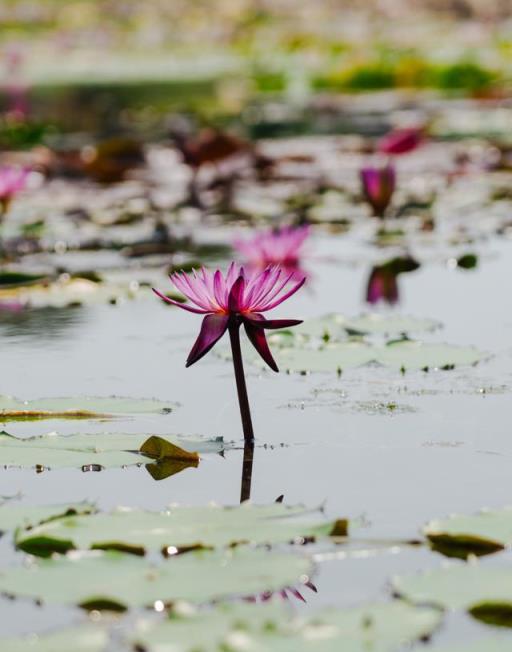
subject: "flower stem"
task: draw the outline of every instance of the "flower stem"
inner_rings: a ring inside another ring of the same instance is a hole
[[[234,369],[238,395],[239,404],[244,436],[245,441],[251,443],[254,441],[254,434],[245,378],[243,364],[240,342],[240,323],[234,323],[229,326],[229,331]]]

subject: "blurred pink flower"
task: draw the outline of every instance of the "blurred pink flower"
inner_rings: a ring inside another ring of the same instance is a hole
[[[15,313],[23,311],[25,308],[25,304],[20,301],[16,299],[0,299],[0,312],[11,312],[9,313],[15,312]]]
[[[12,200],[15,195],[24,190],[29,172],[29,170],[25,168],[20,168],[8,166],[0,167],[0,202],[3,212],[7,211]]]
[[[11,44],[7,49],[5,53],[5,78],[4,91],[8,101],[7,114],[8,118],[23,121],[27,119],[29,112],[28,86],[22,81],[22,73],[25,63],[25,58],[24,53],[20,46],[16,44]]]
[[[408,153],[414,150],[420,146],[424,139],[423,133],[421,129],[416,127],[393,130],[381,138],[377,144],[377,152],[389,155],[398,155]]]
[[[361,169],[360,174],[363,192],[367,201],[371,206],[376,216],[382,218],[390,202],[396,186],[396,175],[394,167],[390,164],[385,166],[375,167],[369,166]]]
[[[299,278],[305,275],[300,268],[300,262],[303,246],[310,233],[309,225],[302,226],[285,226],[260,232],[250,239],[236,239],[233,244],[235,249],[245,258],[250,267],[257,269],[263,269],[271,265],[283,266],[287,271],[294,273],[294,278]]]
[[[293,273],[286,273],[276,265],[259,272],[249,273],[232,262],[225,277],[220,270],[213,272],[202,267],[198,274],[194,269],[193,274],[173,273],[170,278],[175,286],[192,303],[180,303],[167,297],[154,288],[155,293],[166,302],[191,312],[205,315],[199,335],[187,359],[186,366],[192,365],[208,353],[227,330],[237,332],[242,323],[249,339],[262,358],[275,371],[279,371],[269,349],[264,330],[286,328],[300,324],[301,320],[280,319],[276,320],[266,320],[262,314],[278,306],[298,291],[305,281],[305,276],[297,281],[293,279]]]

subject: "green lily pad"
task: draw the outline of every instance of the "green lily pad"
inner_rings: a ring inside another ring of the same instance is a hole
[[[319,349],[292,347],[294,348],[276,348],[273,352],[280,370],[294,371],[303,373],[310,372],[337,372],[347,368],[352,368],[362,366],[371,362],[374,358],[375,351],[371,345],[361,341],[347,341],[339,343],[328,344]],[[254,358],[259,366],[261,360]]]
[[[429,648],[429,652],[510,652],[511,646],[511,640],[507,638],[492,638],[483,638],[471,644],[468,643],[460,645],[451,645]]]
[[[197,464],[199,460],[198,454],[219,453],[226,449],[222,438],[212,440],[202,439],[195,439],[177,436],[158,437],[138,434],[107,433],[93,434],[78,434],[62,436],[53,433],[29,438],[18,438],[1,431],[0,436],[0,464],[4,466],[27,467],[43,470],[47,468],[73,468],[96,467],[100,470],[109,467],[119,467],[147,463],[154,459],[159,464],[171,460]]]
[[[447,344],[428,343],[410,340],[399,340],[382,347],[377,360],[385,366],[407,369],[449,369],[460,366],[474,365],[485,358],[485,354],[472,347],[451,345]]]
[[[28,529],[45,522],[58,518],[70,515],[85,514],[89,514],[96,511],[96,506],[90,503],[84,502],[83,503],[43,506],[33,506],[15,503],[16,504],[2,504],[0,507],[0,532],[3,532],[19,528]]]
[[[0,638],[0,649],[4,652],[29,652],[33,650],[37,652],[72,652],[102,652],[106,649],[109,639],[107,632],[97,625],[87,623],[54,632],[37,635],[20,636],[11,638]]]
[[[32,285],[36,283],[40,283],[45,280],[49,280],[43,275],[29,274],[24,272],[2,269],[0,272],[0,289],[13,288]]]
[[[47,308],[73,308],[85,305],[94,305],[110,303],[115,303],[120,300],[134,298],[137,292],[128,285],[109,283],[100,283],[83,278],[71,278],[66,280],[46,281],[42,283],[17,283],[8,289],[0,287],[0,299],[15,300],[28,308],[36,309]]]
[[[346,521],[312,523],[310,519],[304,520],[309,513],[302,507],[291,508],[278,503],[267,506],[254,506],[249,503],[230,508],[216,507],[174,507],[164,512],[152,512],[133,509],[121,509],[108,513],[98,513],[90,515],[73,515],[49,522],[25,531],[17,531],[16,545],[29,553],[48,555],[53,551],[99,549],[112,549],[141,554],[151,551],[161,551],[165,554],[174,554],[181,549],[222,547],[241,543],[264,544],[284,543],[314,539],[340,533],[347,534]]]
[[[437,550],[456,553],[460,551],[463,557],[470,553],[481,555],[487,554],[501,550],[512,543],[512,508],[491,511],[484,511],[472,516],[455,516],[445,519],[431,521],[424,529],[424,533]]]
[[[0,421],[52,419],[88,419],[109,418],[124,415],[153,414],[170,413],[177,405],[153,399],[135,399],[120,397],[74,397],[42,399],[27,401],[5,396],[0,398]]]
[[[318,337],[328,340],[334,340],[343,339],[347,333],[361,334],[398,336],[404,334],[434,331],[442,325],[438,322],[430,319],[424,319],[392,314],[388,315],[379,313],[368,313],[352,318],[346,317],[340,314],[332,314],[316,319],[308,320],[294,329],[293,333],[311,337]]]
[[[393,586],[398,595],[413,603],[435,605],[443,609],[466,610],[474,617],[486,623],[508,626],[512,626],[512,569],[505,567],[486,567],[479,564],[460,564],[416,575],[397,578],[393,581]]]
[[[427,343],[410,340],[399,340],[383,345],[374,345],[361,340],[347,340],[349,341],[328,343],[317,349],[298,346],[275,349],[275,358],[281,370],[300,372],[340,372],[347,368],[359,367],[372,363],[401,370],[451,369],[457,366],[474,364],[485,358],[483,353],[471,347],[462,347],[443,344]],[[258,365],[262,363],[253,358]]]
[[[249,596],[268,591],[276,591],[301,581],[306,581],[312,571],[311,562],[306,558],[298,555],[274,553],[258,549],[238,548],[233,550],[191,552],[154,564],[145,558],[114,551],[103,552],[73,553],[55,558],[34,561],[30,566],[13,568],[0,573],[0,592],[17,597],[36,599],[44,603],[75,604],[87,609],[123,610],[127,608],[152,606],[156,603],[167,605],[179,600],[195,603],[205,603],[213,600],[235,596]]]
[[[437,627],[440,621],[440,612],[429,609],[420,609],[398,601],[388,603],[374,604],[352,609],[323,611],[305,620],[292,619],[282,604],[250,605],[222,605],[213,611],[189,616],[173,616],[160,623],[140,622],[134,639],[137,649],[142,649],[146,652],[191,652],[196,649],[205,652],[218,652],[222,650],[239,650],[289,652],[317,651],[322,652],[360,652],[367,650],[373,652],[385,652],[428,635]]]

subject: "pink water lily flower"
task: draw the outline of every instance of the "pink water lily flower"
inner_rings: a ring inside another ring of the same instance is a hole
[[[376,216],[382,218],[390,202],[396,187],[396,175],[394,167],[390,164],[380,167],[374,167],[370,166],[363,168],[360,172],[363,192],[366,199],[371,206]]]
[[[7,210],[13,197],[25,188],[29,171],[27,168],[19,168],[8,166],[0,167],[0,204],[4,212]]]
[[[287,273],[277,266],[271,266],[259,272],[249,273],[232,262],[225,276],[220,270],[213,272],[203,267],[199,272],[193,271],[191,275],[183,272],[172,274],[170,278],[177,289],[188,299],[190,303],[180,303],[167,297],[154,288],[155,293],[166,302],[191,312],[205,315],[199,335],[187,358],[186,367],[190,366],[207,354],[229,328],[231,337],[239,328],[243,324],[248,338],[268,366],[277,372],[278,368],[269,349],[264,330],[286,328],[301,324],[301,320],[284,319],[268,320],[262,314],[278,306],[298,291],[305,282],[305,276],[298,280],[293,280],[293,273]]]
[[[424,139],[423,134],[421,129],[417,127],[410,127],[393,130],[381,138],[377,145],[377,149],[380,153],[390,155],[399,155],[408,153],[418,148],[422,143]]]
[[[257,269],[262,269],[271,265],[280,265],[290,271],[294,270],[295,277],[299,278],[303,276],[300,270],[300,260],[303,246],[310,233],[309,225],[301,226],[285,226],[260,232],[248,240],[238,239],[233,242],[235,248],[247,261],[250,266]]]

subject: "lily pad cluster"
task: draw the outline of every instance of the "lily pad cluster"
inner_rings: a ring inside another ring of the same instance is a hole
[[[54,468],[80,468],[84,470],[100,470],[105,468],[124,467],[151,463],[182,462],[187,465],[198,466],[199,456],[203,454],[222,453],[227,447],[222,438],[208,440],[174,436],[165,437],[131,434],[114,433],[58,435],[54,433],[33,437],[16,437],[4,432],[0,432],[0,464],[6,467],[23,467],[34,468],[39,471]]]
[[[75,513],[50,520],[38,526],[17,530],[15,542],[17,547],[30,552],[47,555],[54,551],[72,550],[115,549],[142,555],[154,551],[160,551],[165,555],[172,555],[181,550],[220,548],[245,543],[258,544],[301,543],[331,536],[346,537],[349,523],[344,519],[334,522],[307,522],[308,512],[301,508],[290,508],[278,503],[263,507],[253,506],[247,503],[237,508],[205,507],[173,507],[163,512],[153,512],[131,509],[119,509],[112,512],[88,514]]]
[[[347,609],[323,610],[310,617],[291,616],[284,601],[268,601],[271,596],[286,597],[288,587],[310,586],[315,574],[315,557],[304,544],[315,542],[342,546],[350,532],[348,520],[326,521],[318,511],[278,504],[256,506],[246,503],[236,507],[172,507],[161,513],[124,508],[106,514],[88,503],[29,509],[7,500],[0,508],[0,528],[13,531],[15,547],[34,554],[25,565],[0,570],[0,592],[17,598],[34,599],[44,604],[77,605],[88,611],[118,611],[146,608],[167,614],[137,618],[123,635],[125,645],[149,652],[190,652],[201,649],[217,652],[224,650],[335,650],[392,652],[419,639],[429,638],[441,624],[444,610],[466,611],[484,624],[512,627],[512,577],[508,568],[461,562],[420,574],[393,578],[392,587],[395,599]],[[510,509],[465,519],[461,517],[430,523],[424,530],[427,541],[447,530],[467,542],[470,535],[476,548],[487,540],[505,545],[510,540]],[[104,652],[112,635],[105,623],[77,627],[77,649],[87,652]],[[41,649],[63,650],[73,630],[52,631],[29,639],[40,642]],[[474,651],[486,650],[502,652],[502,641],[491,636],[475,642]],[[15,639],[6,639],[4,649],[17,651]],[[452,648],[429,646],[432,652],[451,652]]]
[[[189,437],[182,435],[158,435],[112,433],[59,435],[55,432],[36,436],[14,436],[3,430],[0,434],[0,464],[7,468],[17,467],[34,468],[37,472],[57,468],[79,468],[83,471],[99,471],[109,468],[145,465],[146,469],[155,480],[162,480],[185,469],[198,467],[201,455],[221,454],[231,446],[220,437],[210,439]],[[104,421],[153,414],[170,414],[177,405],[150,399],[133,399],[116,397],[80,399],[70,398],[44,399],[25,401],[8,397],[0,397],[0,419],[4,422],[27,422],[51,420]]]
[[[309,582],[313,572],[312,560],[302,554],[266,549],[262,546],[295,543],[302,544],[316,540],[347,536],[347,521],[326,522],[318,519],[318,514],[276,503],[266,507],[257,507],[247,504],[232,508],[173,508],[161,513],[124,509],[102,514],[89,504],[44,508],[28,508],[6,505],[0,507],[0,521],[4,530],[13,529],[15,547],[42,557],[53,557],[33,562],[27,566],[3,569],[0,575],[0,591],[14,596],[34,598],[45,603],[76,604],[87,609],[125,610],[132,607],[151,607],[157,604],[170,605],[179,600],[197,603],[207,603],[217,599],[236,596],[249,596]],[[160,550],[163,555],[158,562],[148,554]]]
[[[453,345],[429,341],[409,339],[409,333],[435,331],[441,325],[433,320],[386,316],[371,313],[350,320],[340,315],[329,315],[323,318],[308,320],[294,331],[288,331],[271,336],[270,340],[276,348],[276,358],[280,367],[291,372],[323,372],[340,373],[346,369],[376,365],[404,372],[410,370],[450,370],[460,366],[475,365],[487,356],[474,347]]]
[[[194,613],[188,616],[173,615],[165,621],[155,624],[148,621],[141,621],[133,638],[139,648],[149,652],[189,652],[194,649],[217,651],[225,649],[248,649],[258,651],[273,650],[280,652],[285,650],[333,652],[342,649],[348,652],[358,652],[366,648],[380,652],[396,649],[400,646],[430,635],[439,623],[439,613],[431,609],[418,609],[401,602],[386,603],[382,602],[345,610],[325,610],[312,617],[301,619],[291,617],[284,607],[274,603],[251,608],[243,605],[228,605],[205,614]]]

